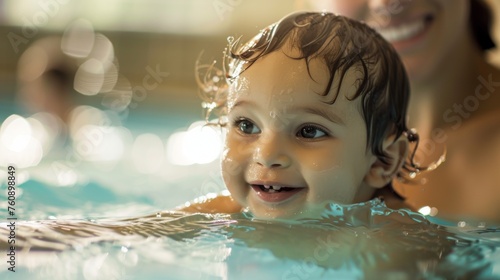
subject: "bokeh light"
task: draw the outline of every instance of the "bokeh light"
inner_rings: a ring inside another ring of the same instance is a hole
[[[83,125],[74,135],[73,144],[77,154],[87,161],[118,161],[123,157],[125,150],[125,145],[124,140],[129,130],[119,127],[112,127],[92,125]]]
[[[105,73],[104,66],[102,62],[94,58],[90,58],[83,63],[78,69],[75,75],[74,86],[75,90],[85,95],[94,95],[98,94],[101,90],[103,86]]]
[[[8,117],[3,123],[0,129],[0,166],[6,166],[13,164],[20,168],[24,168],[37,165],[41,160],[44,152],[40,141],[34,137],[32,128],[29,121],[18,115],[15,114]]]
[[[132,156],[135,168],[141,173],[146,174],[152,174],[158,172],[162,166],[164,162],[165,158],[164,146],[162,141],[159,136],[151,133],[147,133],[138,136],[135,140],[132,149]]]
[[[168,161],[175,165],[207,164],[217,159],[220,155],[222,148],[222,144],[221,135],[217,129],[210,126],[206,126],[204,121],[200,121],[192,124],[187,131],[178,132],[173,134],[168,140],[166,149]]]
[[[438,212],[438,209],[434,207],[427,206],[423,206],[417,211],[421,214],[425,216],[436,216]]]
[[[63,35],[61,46],[62,51],[67,55],[77,58],[83,58],[88,56],[92,50],[94,44],[95,38],[94,29],[92,23],[87,20],[83,19],[76,20],[67,27]]]

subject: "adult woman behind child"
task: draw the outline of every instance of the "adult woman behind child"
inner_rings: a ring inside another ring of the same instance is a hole
[[[309,1],[301,8],[325,10],[337,13],[366,22],[380,32],[395,47],[402,59],[409,74],[411,85],[411,97],[409,109],[409,126],[416,128],[420,136],[420,145],[416,157],[422,166],[430,165],[446,153],[446,161],[433,172],[422,172],[413,179],[395,182],[396,189],[406,198],[408,203],[418,209],[426,206],[440,217],[454,220],[470,219],[500,223],[500,97],[499,93],[500,79],[500,70],[488,62],[486,50],[496,47],[489,33],[493,17],[486,3],[480,0],[424,0],[408,1],[342,0],[326,1]]]

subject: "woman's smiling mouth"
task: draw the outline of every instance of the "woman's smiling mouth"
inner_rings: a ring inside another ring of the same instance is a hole
[[[428,30],[434,19],[433,15],[426,15],[413,20],[380,28],[376,28],[379,33],[387,40],[393,44],[396,49],[401,50],[408,48],[420,41],[424,36]]]

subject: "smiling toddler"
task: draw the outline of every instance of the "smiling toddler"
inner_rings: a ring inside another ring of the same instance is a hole
[[[233,212],[247,209],[259,218],[296,218],[318,216],[327,203],[352,204],[383,196],[390,207],[404,207],[404,203],[392,189],[391,182],[405,165],[410,141],[417,136],[406,127],[406,113],[409,96],[409,82],[403,65],[394,49],[375,31],[363,23],[329,13],[301,12],[289,15],[264,29],[247,43],[240,45],[238,41],[232,42],[225,54],[224,73],[227,84],[223,102],[213,102],[224,111],[222,124],[225,128],[225,147],[221,162],[223,179],[230,194],[185,207],[185,211],[218,212]]]

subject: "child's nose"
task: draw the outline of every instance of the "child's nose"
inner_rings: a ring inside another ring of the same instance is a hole
[[[261,137],[258,141],[257,145],[254,150],[253,157],[254,162],[265,167],[270,168],[285,168],[291,165],[291,159],[289,155],[289,151],[286,144],[284,140],[275,135],[271,136]]]

